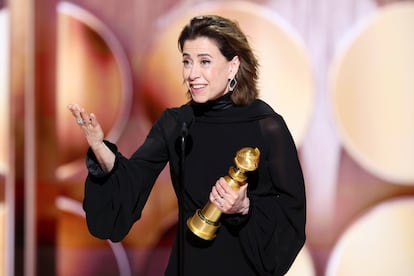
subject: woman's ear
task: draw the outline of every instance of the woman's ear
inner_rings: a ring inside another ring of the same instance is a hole
[[[230,74],[229,79],[233,77],[237,74],[239,68],[240,62],[239,58],[238,56],[234,56],[232,60],[230,62]]]

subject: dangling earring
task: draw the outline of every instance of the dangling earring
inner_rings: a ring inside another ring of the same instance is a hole
[[[234,75],[230,80],[229,78],[229,91],[232,92],[235,88],[237,84],[237,81]]]

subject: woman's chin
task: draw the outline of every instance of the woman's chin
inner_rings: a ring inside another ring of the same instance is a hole
[[[196,103],[203,104],[201,103],[206,103],[209,99],[207,97],[199,95],[192,95],[192,100]]]

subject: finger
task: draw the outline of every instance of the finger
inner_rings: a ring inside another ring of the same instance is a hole
[[[224,194],[232,194],[234,191],[232,187],[230,187],[230,185],[225,181],[221,182],[220,183],[220,187]]]
[[[79,113],[80,114],[76,116],[76,121],[81,127],[85,127],[88,126],[89,121],[89,117],[86,112],[85,114],[84,108],[83,110],[82,108]]]
[[[98,122],[95,114],[93,113],[91,113],[90,116],[89,120],[90,124],[94,127],[98,125]]]
[[[82,126],[86,127],[90,127],[91,125],[91,119],[90,114],[88,114],[83,108],[80,113],[80,117],[82,118],[83,122]]]
[[[82,108],[77,104],[69,104],[68,107],[72,114],[75,118],[77,123],[78,124],[82,126],[84,124],[85,120],[82,115],[82,112],[85,112],[83,108]]]
[[[71,111],[74,116],[79,116],[79,115],[81,111],[81,107],[77,104],[72,104],[68,105],[69,110]]]
[[[212,202],[216,202],[217,196],[214,196],[212,192],[211,192],[209,196],[210,201]]]
[[[68,107],[69,110],[75,118],[79,115],[79,108],[77,104],[69,104]]]
[[[80,115],[83,119],[87,119],[89,116],[84,108],[80,108],[79,111],[79,117]]]
[[[214,198],[221,198],[221,195],[218,191],[216,186],[213,186],[212,190],[211,192]]]
[[[67,106],[67,108],[72,112],[80,107],[76,104],[72,103]]]
[[[233,190],[229,184],[224,177],[221,177],[218,181],[219,185],[223,191],[227,193],[231,193]]]
[[[218,196],[213,194],[213,192],[211,192],[210,195],[209,200],[210,198],[210,200],[216,207],[221,208],[223,207],[224,203],[222,199]]]
[[[98,124],[96,118],[97,117],[93,114],[92,113],[90,114],[83,108],[76,105],[74,105],[73,109],[74,111],[73,112],[77,122],[80,126],[89,128]],[[92,126],[92,121],[94,119],[94,123]]]
[[[226,193],[225,190],[224,190],[219,182],[217,182],[215,186],[214,186],[216,191],[217,191],[218,196],[221,198],[223,198]]]
[[[248,184],[246,182],[246,184],[241,186],[239,191],[245,194],[247,193]]]

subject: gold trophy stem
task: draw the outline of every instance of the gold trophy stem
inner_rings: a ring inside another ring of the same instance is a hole
[[[187,220],[187,225],[192,232],[199,237],[205,240],[211,240],[215,238],[216,232],[220,226],[219,220],[222,214],[221,210],[210,201],[200,210],[199,208],[192,217]],[[244,186],[246,178],[245,172],[254,170],[257,168],[260,155],[260,151],[256,148],[255,149],[249,148],[243,148],[236,153],[235,162],[238,168],[230,167],[228,175],[224,177],[226,181],[234,191],[238,191],[243,184]]]

